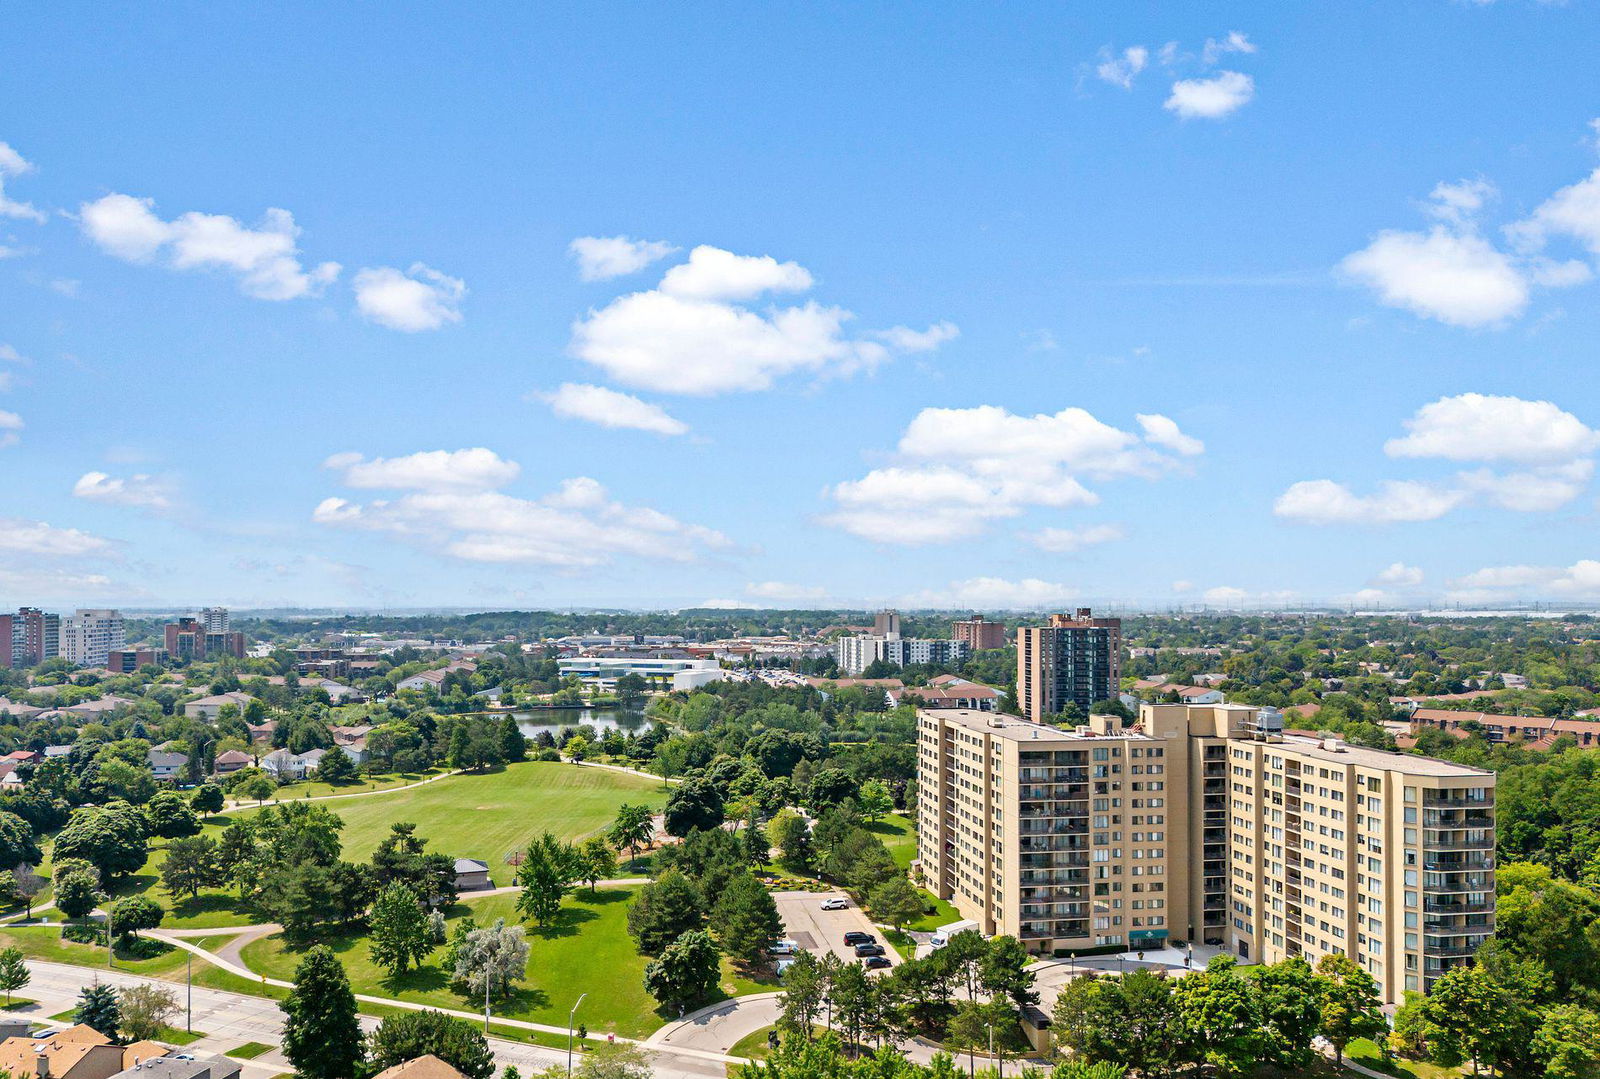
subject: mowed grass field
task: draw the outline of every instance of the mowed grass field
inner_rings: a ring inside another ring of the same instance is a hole
[[[557,921],[549,927],[525,926],[530,947],[526,981],[512,997],[495,1002],[494,1013],[501,1017],[564,1026],[572,1004],[585,992],[589,994],[577,1018],[592,1032],[636,1036],[656,1029],[669,1017],[643,989],[643,975],[648,958],[639,954],[626,929],[626,911],[638,887],[602,888],[592,894],[581,886],[568,898]],[[344,964],[355,992],[469,1011],[481,1009],[481,1002],[451,990],[442,962],[445,946],[438,946],[422,966],[394,979],[371,961],[369,938],[358,933],[326,936],[318,942],[331,947]],[[247,944],[242,956],[248,968],[259,974],[291,981],[304,952],[290,947],[280,934]],[[509,925],[518,923],[514,893],[470,899],[451,908],[447,921],[451,932],[462,917],[471,916],[482,926],[504,917]],[[723,993],[731,996],[773,990],[777,983],[751,981],[724,961]]]
[[[621,772],[557,762],[526,762],[474,773],[450,776],[414,789],[320,803],[343,819],[343,858],[353,861],[367,861],[395,822],[408,821],[417,825],[417,834],[429,841],[429,850],[455,857],[477,858],[488,863],[496,884],[510,883],[503,858],[545,830],[570,841],[607,828],[622,803],[647,804],[659,813],[667,798],[659,782]],[[245,818],[252,810],[235,814]]]
[[[549,762],[529,762],[477,773],[453,775],[416,789],[319,802],[346,822],[341,834],[345,860],[367,862],[394,822],[412,821],[432,851],[486,861],[495,885],[512,884],[512,869],[503,863],[506,852],[524,847],[535,835],[547,829],[568,841],[607,828],[622,803],[647,804],[659,812],[667,797],[656,781],[604,769]],[[159,885],[159,873],[166,856],[165,840],[154,840],[145,867],[116,883],[114,897],[147,893],[166,908],[163,928],[220,928],[253,924],[266,919],[258,910],[239,901],[236,888],[203,890],[198,897],[173,900]],[[202,833],[216,840],[230,823],[259,811],[251,809],[208,818]]]

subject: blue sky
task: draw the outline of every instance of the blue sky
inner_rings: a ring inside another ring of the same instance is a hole
[[[1600,600],[1597,506],[1600,181],[1595,4],[1419,2],[1383,5],[808,5],[431,6],[23,4],[7,8],[0,98],[0,604],[487,606],[888,603],[993,608],[1072,604]]]

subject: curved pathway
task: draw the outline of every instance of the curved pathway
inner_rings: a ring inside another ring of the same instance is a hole
[[[374,790],[358,791],[342,794],[332,794],[288,800],[275,798],[259,803],[255,802],[232,800],[219,813],[262,808],[266,805],[275,804],[285,801],[296,802],[313,802],[374,796],[412,790],[454,775],[462,774],[462,769],[448,771],[408,784]]]
[[[163,934],[157,930],[146,932],[202,959],[215,966],[252,983],[292,990],[294,983],[257,974],[246,967],[195,945],[183,938]],[[439,1005],[357,993],[354,998],[359,1002],[414,1011],[436,1011],[470,1021],[482,1021],[482,1013],[441,1007]],[[506,1027],[567,1036],[568,1028],[495,1016],[492,1021]],[[675,1052],[700,1059],[735,1064],[749,1063],[746,1059],[682,1046],[673,1046]],[[588,1041],[603,1042],[613,1039],[610,1035],[589,1034]],[[646,1044],[637,1039],[616,1036],[614,1040],[638,1044]],[[259,926],[253,928],[269,931],[276,927]]]

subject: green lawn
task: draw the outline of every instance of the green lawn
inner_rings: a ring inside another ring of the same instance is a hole
[[[907,930],[931,932],[944,925],[964,919],[957,909],[947,901],[939,899],[924,889],[918,889],[925,902],[925,909],[930,912],[906,925]]]
[[[106,949],[102,946],[83,944],[61,940],[59,924],[46,926],[9,926],[0,932],[0,947],[16,946],[30,959],[102,968],[106,968]],[[151,959],[130,959],[120,955],[115,958],[114,969],[130,973],[158,976],[183,968],[183,951],[171,948]]]
[[[336,784],[331,784],[309,779],[280,787],[274,798],[279,801],[290,801],[334,795],[346,795],[410,785],[448,770],[443,768],[436,768],[420,773],[395,773],[359,778]]]
[[[1379,1046],[1369,1039],[1356,1039],[1346,1046],[1346,1060],[1354,1060],[1371,1069],[1395,1076],[1399,1079],[1461,1079],[1463,1073],[1461,1068],[1449,1068],[1424,1061],[1412,1061],[1397,1056],[1385,1061]]]
[[[581,889],[569,899],[557,924],[546,929],[528,926],[530,949],[527,980],[513,998],[496,1003],[495,1014],[508,1018],[564,1026],[572,1003],[583,993],[589,994],[578,1016],[592,1034],[644,1035],[672,1017],[659,1010],[642,986],[646,958],[638,953],[626,929],[626,910],[636,888],[600,889],[594,896]],[[437,965],[444,951],[442,945],[424,966],[393,980],[371,962],[366,937],[354,934],[322,939],[341,957],[356,992],[472,1011],[482,1006],[449,988],[447,974]],[[247,945],[242,957],[253,972],[292,981],[300,956],[278,934]],[[515,921],[515,895],[483,896],[457,905],[450,913],[450,926],[470,912],[483,925],[499,917]],[[753,979],[725,966],[724,991],[731,996],[775,989],[774,979]]]
[[[866,826],[867,830],[877,835],[888,849],[897,864],[904,870],[916,856],[916,836],[910,819],[900,814],[890,814],[881,820]]]
[[[250,1060],[272,1050],[272,1046],[257,1042],[247,1042],[231,1050],[227,1051],[226,1055],[240,1059]]]
[[[415,822],[418,835],[429,839],[429,849],[457,857],[472,857],[487,861],[498,883],[506,883],[505,855],[524,846],[538,833],[546,829],[567,840],[587,835],[609,825],[621,803],[648,804],[658,810],[665,802],[664,793],[651,780],[612,771],[547,762],[530,762],[449,777],[412,790],[326,804],[346,822],[341,837],[346,860],[367,860],[395,821]]]

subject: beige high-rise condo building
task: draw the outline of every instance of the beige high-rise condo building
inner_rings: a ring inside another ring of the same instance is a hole
[[[1117,698],[1120,688],[1121,619],[1117,618],[1095,618],[1089,608],[1079,608],[1074,615],[1053,614],[1044,627],[1020,627],[1017,632],[1017,671],[1016,694],[1023,715],[1036,720],[1062,712],[1070,703],[1086,713],[1094,703]]]
[[[1014,934],[1034,954],[1059,954],[1099,948],[1155,948],[1177,940],[1219,946],[1249,962],[1347,953],[1375,976],[1388,1002],[1399,1003],[1406,991],[1424,991],[1452,966],[1463,964],[1494,929],[1494,774],[1441,761],[1283,733],[1280,713],[1243,705],[1145,704],[1135,725],[1124,728],[1116,716],[1092,716],[1086,726],[1065,730],[1014,717],[967,710],[919,711],[918,867],[931,889],[990,934]]]

